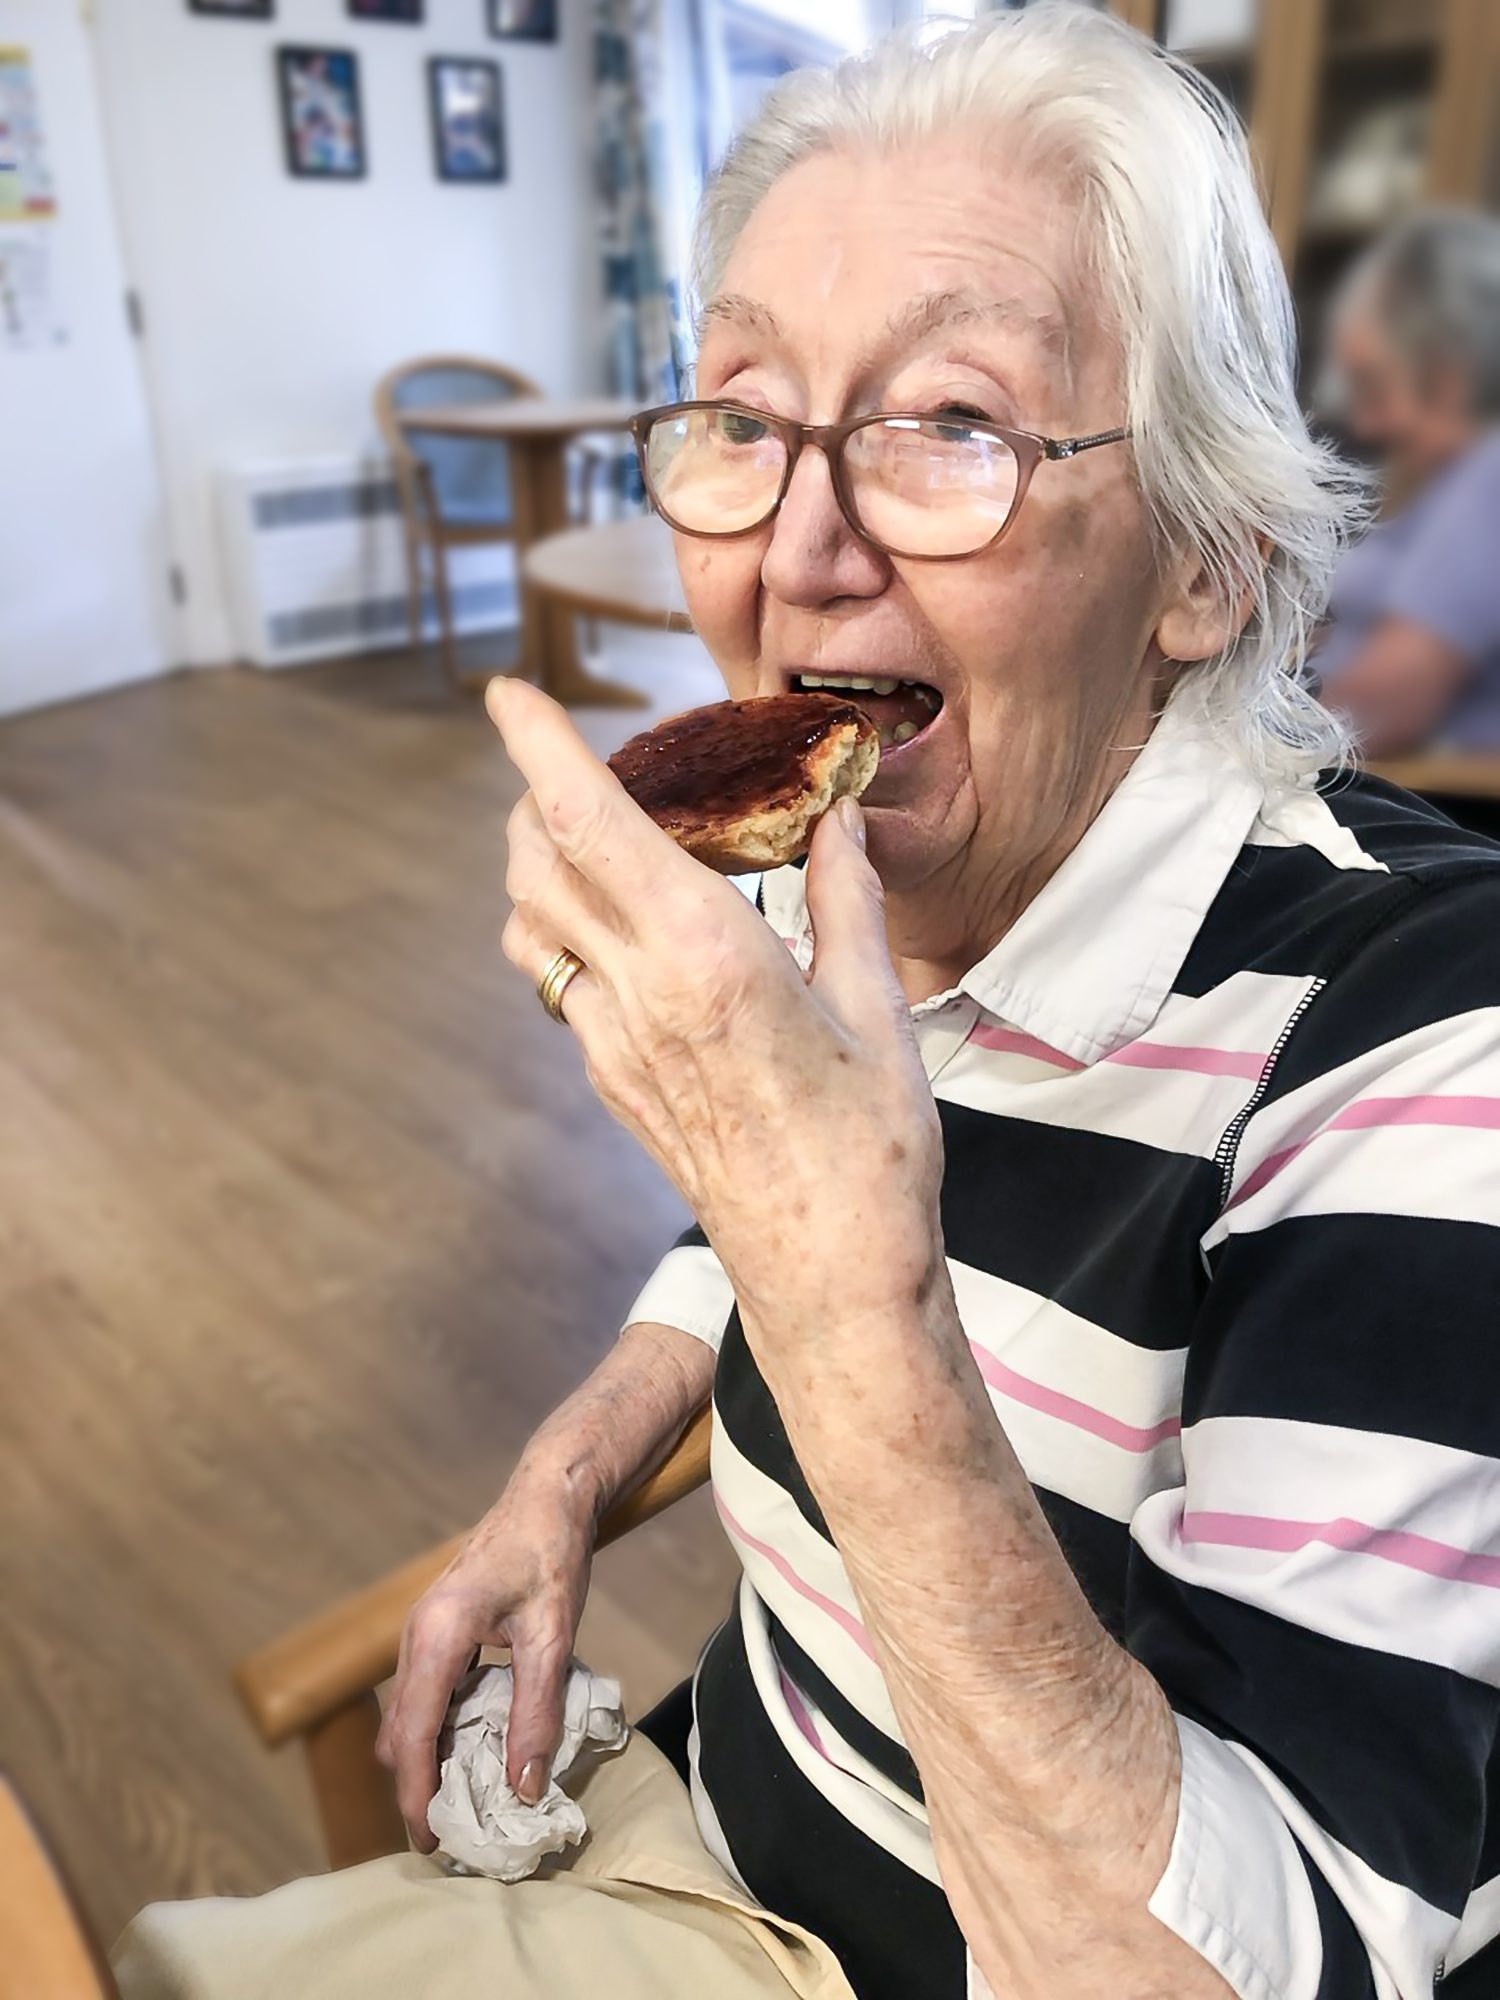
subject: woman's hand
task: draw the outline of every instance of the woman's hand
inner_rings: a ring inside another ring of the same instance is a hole
[[[880,883],[863,852],[862,817],[851,803],[827,815],[815,834],[807,875],[807,900],[816,938],[815,966],[807,978],[739,889],[686,856],[633,802],[552,701],[521,682],[498,680],[489,688],[488,709],[531,789],[512,814],[507,888],[515,906],[503,939],[507,955],[535,982],[561,948],[572,949],[588,968],[569,984],[564,1005],[598,1094],[659,1161],[694,1210],[731,1278],[742,1309],[765,1329],[837,1312],[846,1319],[923,1289],[942,1262],[937,1213],[942,1149],[935,1108],[886,943]]]
[[[588,1582],[596,1526],[593,1508],[581,1505],[564,1480],[531,1470],[525,1459],[499,1501],[480,1522],[462,1551],[414,1607],[403,1630],[397,1674],[380,1733],[378,1755],[396,1775],[398,1803],[418,1850],[429,1853],[436,1845],[426,1814],[437,1787],[436,1742],[454,1689],[482,1645],[511,1647],[515,1691],[507,1735],[507,1779],[520,1798],[533,1804],[543,1793],[562,1731],[563,1695]]]

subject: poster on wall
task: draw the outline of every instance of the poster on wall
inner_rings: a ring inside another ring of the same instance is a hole
[[[435,58],[428,63],[437,173],[443,181],[493,183],[504,180],[506,160],[501,74],[498,64],[484,60]]]
[[[309,178],[353,179],[363,176],[366,166],[357,59],[352,52],[337,49],[282,47],[276,51],[288,170],[295,176]]]
[[[25,47],[0,45],[0,221],[37,221],[53,218],[57,207],[30,53]]]
[[[0,351],[18,352],[60,346],[67,340],[58,314],[53,281],[52,243],[47,233],[30,229],[0,228]]]
[[[489,23],[491,36],[500,39],[552,42],[558,39],[558,0],[489,0]]]
[[[421,25],[424,19],[424,0],[348,0],[348,11],[351,18]]]

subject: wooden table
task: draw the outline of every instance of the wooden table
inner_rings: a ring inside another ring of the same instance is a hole
[[[1402,758],[1377,761],[1369,767],[1375,774],[1422,796],[1489,801],[1500,801],[1500,756],[1448,751],[1433,751]]]
[[[670,530],[655,516],[644,516],[598,525],[570,529],[534,544],[524,559],[524,572],[533,589],[570,613],[621,621],[660,631],[683,632],[692,631],[677,567]]]
[[[578,652],[573,610],[562,601],[547,598],[532,585],[526,574],[526,554],[538,540],[568,527],[565,451],[568,443],[584,433],[625,429],[638,406],[620,398],[550,399],[535,396],[408,409],[400,417],[403,429],[412,433],[504,442],[509,449],[521,591],[522,654],[520,667],[561,702],[577,705],[640,706],[645,699],[634,690],[592,676]]]

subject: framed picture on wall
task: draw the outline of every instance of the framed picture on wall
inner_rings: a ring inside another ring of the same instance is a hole
[[[501,70],[496,62],[472,58],[433,58],[428,63],[436,170],[442,181],[495,184],[506,178],[506,151]]]
[[[280,47],[276,53],[288,171],[297,178],[357,179],[366,172],[365,144],[360,102],[357,56],[347,50],[311,47]]]
[[[558,39],[558,0],[488,0],[490,34],[499,39],[553,42]]]
[[[350,18],[421,25],[424,19],[425,0],[347,0]]]
[[[212,17],[269,20],[274,18],[274,0],[188,0],[189,11],[195,14]]]

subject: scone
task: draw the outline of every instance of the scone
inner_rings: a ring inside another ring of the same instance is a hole
[[[859,797],[874,776],[880,753],[878,730],[857,706],[832,694],[806,692],[713,704],[673,717],[627,742],[608,763],[636,803],[695,859],[726,875],[785,865],[806,853],[817,821],[840,796]]]

